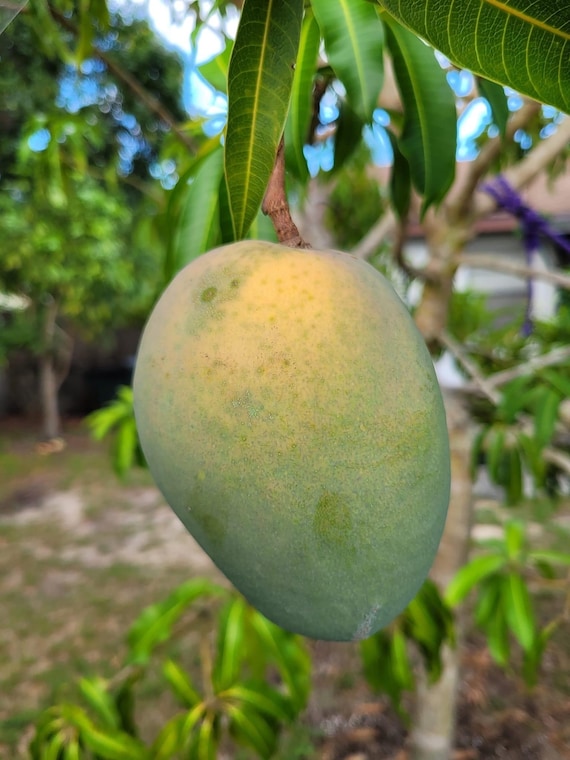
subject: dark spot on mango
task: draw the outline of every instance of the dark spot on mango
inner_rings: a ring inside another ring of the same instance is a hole
[[[313,526],[318,536],[323,540],[330,544],[339,546],[344,545],[348,542],[350,535],[352,523],[349,509],[342,497],[337,493],[325,491],[322,495],[317,504],[313,520]]]
[[[213,301],[217,294],[217,288],[212,286],[203,290],[200,296],[200,300],[205,303],[209,303]]]

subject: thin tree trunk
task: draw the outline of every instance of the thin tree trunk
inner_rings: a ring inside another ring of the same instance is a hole
[[[42,335],[42,352],[39,358],[39,385],[42,420],[42,437],[46,440],[51,440],[60,436],[60,419],[58,399],[58,382],[55,364],[55,349],[54,342],[56,326],[57,306],[55,299],[50,299],[43,314]]]
[[[451,472],[452,480],[450,504],[444,534],[431,576],[442,591],[460,568],[464,565],[467,557],[472,518],[472,486],[470,474],[470,457],[472,441],[472,426],[461,397],[456,393],[444,390],[444,394],[451,451]],[[450,760],[455,736],[457,693],[459,678],[459,655],[462,637],[462,624],[459,618],[456,622],[456,648],[445,646],[442,654],[443,670],[441,678],[435,684],[430,684],[425,674],[420,672],[416,694],[417,704],[411,736],[411,756],[413,760]]]

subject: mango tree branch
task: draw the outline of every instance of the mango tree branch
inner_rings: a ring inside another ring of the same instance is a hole
[[[130,89],[142,104],[168,126],[180,142],[194,154],[197,150],[197,146],[193,139],[182,130],[173,114],[169,110],[160,100],[147,90],[135,76],[121,67],[111,56],[92,44],[92,55],[102,61],[113,75]],[[65,16],[50,5],[50,12],[60,25],[78,37],[79,32],[76,26]]]
[[[473,253],[463,253],[457,258],[458,264],[468,267],[500,272],[525,279],[540,279],[549,282],[562,288],[570,290],[570,276],[549,270],[536,269],[515,263],[504,261],[491,255]]]
[[[448,205],[450,219],[463,216],[469,212],[475,190],[480,181],[487,173],[494,163],[498,159],[503,148],[504,142],[503,138],[497,136],[486,142],[475,159],[469,165],[469,170],[466,176],[461,178],[458,183],[456,192],[451,193],[452,200]],[[540,110],[540,105],[534,101],[527,101],[520,110],[513,114],[507,123],[505,140],[511,140],[516,132],[528,125]],[[493,210],[492,206],[489,211]]]
[[[306,249],[312,247],[301,236],[291,216],[288,199],[286,194],[285,175],[285,166],[284,143],[282,138],[277,151],[274,167],[262,205],[262,210],[265,215],[269,216],[276,232],[279,242],[290,247],[304,248]]]

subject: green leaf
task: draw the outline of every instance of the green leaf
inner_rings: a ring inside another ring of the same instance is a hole
[[[63,731],[61,731],[52,736],[48,744],[43,748],[42,757],[41,755],[42,760],[59,760],[65,744],[65,735]]]
[[[133,465],[135,461],[138,444],[139,446],[135,418],[124,418],[118,426],[114,442],[112,460],[113,468],[118,476],[121,477],[125,475]]]
[[[204,717],[199,729],[196,743],[197,755],[196,760],[216,760],[218,743],[215,735],[214,726],[214,719],[215,717],[213,713],[207,713]]]
[[[383,27],[375,8],[365,0],[312,0],[312,7],[325,43],[327,57],[335,73],[345,87],[348,104],[363,123],[369,122],[376,107],[383,82]]]
[[[274,750],[277,737],[271,728],[263,718],[258,714],[250,710],[230,704],[227,704],[227,711],[230,717],[232,725],[232,732],[238,738],[250,745],[261,758],[270,758]]]
[[[225,589],[205,579],[193,579],[182,584],[162,602],[147,607],[131,627],[128,633],[127,640],[129,648],[128,663],[146,664],[156,646],[170,637],[172,627],[190,605],[201,596],[219,597],[228,593]]]
[[[318,25],[312,12],[309,8],[305,13],[301,31],[299,48],[293,80],[289,112],[285,127],[285,156],[287,169],[300,179],[304,180],[308,178],[308,168],[303,150],[308,139],[313,107],[313,83],[320,42],[320,34]]]
[[[118,732],[103,732],[90,725],[84,725],[81,730],[81,737],[87,747],[94,752],[103,760],[144,760],[148,755],[142,743],[129,735]]]
[[[346,102],[342,102],[340,106],[334,142],[334,169],[337,170],[342,167],[358,147],[362,137],[363,123],[361,119]]]
[[[404,119],[403,130],[399,140],[399,146],[409,164],[413,185],[423,198],[422,215],[431,204],[437,204],[445,195],[455,177],[457,118],[454,96],[447,82],[445,74],[434,55],[433,51],[414,35],[389,18],[385,17],[386,38],[392,59],[395,77],[404,108]]]
[[[506,127],[510,112],[508,106],[508,100],[504,88],[496,83],[484,78],[478,78],[478,86],[480,94],[487,100],[491,108],[494,123],[498,127],[501,137],[504,138],[506,133]]]
[[[500,600],[502,588],[502,576],[490,576],[486,580],[480,584],[474,614],[476,624],[485,630],[488,623],[496,613]]]
[[[492,575],[500,570],[506,563],[506,558],[498,554],[478,556],[459,570],[446,589],[444,596],[446,603],[452,606],[456,605],[464,599],[474,586],[485,578]]]
[[[388,136],[392,147],[393,155],[393,162],[390,177],[390,193],[393,207],[401,221],[406,219],[409,211],[411,200],[411,189],[412,191],[410,166],[400,147],[398,139],[391,130],[385,130]]]
[[[570,110],[570,33],[566,0],[542,0],[536,3],[525,0],[428,0],[422,2],[402,2],[398,0],[377,0],[382,7],[445,55],[458,66],[510,87],[532,98],[557,107],[566,112]]]
[[[233,41],[227,38],[224,50],[216,55],[209,61],[199,67],[198,71],[210,85],[220,92],[227,94],[227,84],[229,64],[233,47]]]
[[[512,562],[520,562],[522,558],[522,554],[525,547],[525,524],[517,520],[509,520],[505,526],[505,543],[508,559]]]
[[[414,678],[411,666],[405,637],[401,631],[395,629],[392,634],[391,641],[391,663],[392,669],[397,680],[401,686],[402,690],[411,690],[414,686]]]
[[[244,238],[261,204],[272,171],[287,115],[299,42],[304,0],[245,0],[229,67],[228,88],[228,118],[225,142],[225,173],[235,240]]]
[[[112,729],[119,729],[120,725],[120,718],[114,701],[107,689],[107,683],[104,679],[97,677],[90,678],[81,678],[78,685],[81,693],[83,697],[89,705],[96,713],[106,727]]]
[[[218,645],[216,661],[214,667],[214,678],[217,690],[227,689],[237,679],[243,659],[244,629],[246,614],[246,602],[240,597],[235,597],[222,613],[218,631]]]
[[[487,637],[487,641],[491,655],[496,662],[503,667],[507,666],[509,662],[510,654],[509,632],[504,611],[500,603],[495,611],[495,614],[491,616],[485,628],[485,632]]]
[[[263,655],[277,666],[279,673],[287,689],[288,696],[294,709],[299,713],[306,705],[311,687],[311,660],[305,644],[301,637],[283,630],[268,620],[255,610],[251,610],[251,623],[254,630],[259,637],[259,644],[263,649]]]
[[[497,484],[502,484],[502,473],[501,468],[505,446],[505,441],[506,435],[505,430],[501,427],[493,427],[489,429],[485,439],[485,448],[487,456],[487,463],[490,479]]]
[[[219,233],[219,216],[218,189],[223,173],[223,149],[219,146],[194,163],[190,169],[179,181],[185,188],[180,211],[172,236],[165,261],[165,280],[169,281],[182,268],[210,248],[213,240]]]
[[[558,391],[563,398],[570,397],[570,370],[568,366],[566,366],[559,369],[547,368],[542,369],[540,373],[540,377],[548,382],[554,389]]]
[[[523,495],[523,478],[521,457],[521,453],[517,447],[513,446],[507,450],[506,463],[507,468],[506,477],[506,491],[507,503],[510,505],[516,505],[520,503]]]
[[[536,625],[530,595],[522,577],[517,572],[511,572],[506,576],[503,590],[502,599],[506,617],[509,627],[525,651],[529,651],[533,644],[536,634]]]
[[[163,674],[171,687],[175,695],[186,708],[192,708],[201,701],[201,698],[195,689],[189,674],[181,667],[171,659],[167,659],[162,668]]]
[[[237,684],[219,694],[220,699],[229,700],[244,703],[258,711],[276,719],[281,723],[287,723],[291,721],[294,716],[292,712],[290,703],[278,692],[263,683],[253,685]]]
[[[80,760],[81,756],[80,743],[75,739],[69,739],[66,744],[64,750],[63,760]]]
[[[532,550],[528,555],[531,560],[535,562],[545,562],[550,564],[570,566],[570,553],[561,552],[552,550],[545,549],[543,550]]]
[[[549,443],[554,433],[556,424],[558,417],[558,411],[561,400],[560,395],[555,391],[544,386],[536,402],[534,410],[535,420],[535,437],[538,444],[543,447]]]

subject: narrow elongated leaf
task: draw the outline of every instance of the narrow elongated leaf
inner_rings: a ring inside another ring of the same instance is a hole
[[[383,82],[383,26],[373,5],[365,0],[313,0],[312,7],[324,40],[327,57],[335,73],[345,87],[348,104],[363,122],[369,122],[376,107]]]
[[[411,177],[410,166],[402,152],[397,138],[391,130],[387,130],[393,152],[393,161],[390,179],[390,192],[393,205],[396,212],[402,220],[406,219],[409,211],[411,200]]]
[[[180,180],[186,185],[178,221],[175,227],[165,264],[165,277],[167,282],[183,267],[198,256],[208,250],[216,237],[220,237],[219,226],[219,211],[218,190],[223,171],[223,151],[221,146],[194,164],[189,173]]]
[[[475,621],[478,626],[485,628],[492,617],[496,614],[498,605],[500,604],[500,598],[502,587],[502,580],[500,576],[489,578],[480,584],[477,601],[475,609]]]
[[[120,718],[115,704],[113,699],[106,688],[106,680],[99,678],[82,678],[79,682],[79,688],[83,697],[97,714],[105,726],[111,729],[118,729],[120,726]]]
[[[225,144],[225,167],[229,204],[236,240],[244,238],[261,204],[274,163],[287,115],[299,42],[304,0],[246,0],[244,5],[230,62],[228,80],[228,119]]]
[[[190,676],[187,672],[171,659],[167,659],[163,666],[163,674],[173,690],[176,696],[186,708],[192,708],[200,702],[200,697],[193,685]]]
[[[511,630],[525,651],[529,651],[533,644],[536,633],[535,619],[529,592],[521,576],[517,573],[512,572],[505,578],[505,585],[502,596],[507,621]]]
[[[549,388],[543,388],[535,407],[535,436],[536,440],[540,446],[544,446],[551,440],[558,417],[558,410],[560,405],[561,399],[560,395],[555,391]]]
[[[505,557],[498,555],[486,555],[475,558],[459,570],[448,586],[445,593],[444,598],[447,604],[454,606],[460,602],[478,582],[496,572],[505,565],[506,561]]]
[[[525,525],[521,521],[511,520],[505,525],[505,543],[509,560],[513,561],[520,560],[525,544]]]
[[[197,755],[196,760],[216,760],[217,743],[214,730],[214,716],[211,712],[205,715],[200,727],[197,738]]]
[[[240,738],[251,746],[261,758],[269,758],[274,750],[276,740],[276,736],[267,723],[258,713],[244,708],[235,706],[230,704],[227,708],[229,714],[232,722],[232,729],[236,736]]]
[[[223,93],[227,93],[227,85],[229,65],[233,46],[233,41],[226,39],[226,46],[222,52],[216,55],[209,61],[198,68],[199,73],[217,90]]]
[[[213,678],[217,689],[222,690],[231,685],[237,678],[243,658],[244,629],[246,610],[245,601],[240,597],[236,597],[228,606],[223,615],[220,624],[218,634],[218,646]]]
[[[469,0],[425,0],[421,2],[403,2],[399,0],[377,0],[382,7],[458,65],[545,103],[555,106],[566,112],[570,111],[570,8],[566,0]]]
[[[507,122],[510,114],[508,106],[508,100],[504,88],[496,83],[481,77],[478,81],[478,86],[480,94],[487,100],[491,108],[494,122],[498,128],[502,137],[505,136]]]
[[[510,654],[509,631],[504,611],[500,603],[493,616],[491,616],[486,627],[485,631],[490,654],[497,663],[504,667],[508,663]]]
[[[301,31],[299,48],[293,81],[289,114],[285,126],[285,155],[287,169],[295,174],[301,180],[308,178],[308,168],[303,149],[307,141],[313,106],[312,100],[313,82],[320,41],[320,34],[319,27],[312,12],[308,10],[305,14]]]
[[[242,702],[260,712],[277,719],[281,723],[289,722],[293,716],[289,703],[280,693],[265,684],[248,685],[237,684],[219,695],[223,699],[228,699]]]
[[[432,204],[437,203],[444,197],[454,178],[456,159],[456,135],[457,129],[455,101],[443,71],[434,55],[432,50],[414,35],[390,19],[386,18],[386,38],[393,62],[394,72],[404,107],[404,123],[399,145],[409,164],[413,184],[423,198],[422,213]]]
[[[127,661],[133,663],[145,664],[156,646],[167,639],[170,635],[173,624],[177,621],[187,608],[198,598],[205,595],[215,597],[227,593],[223,588],[205,579],[195,579],[182,584],[162,602],[146,608],[132,626],[128,633],[128,643],[130,651]]]
[[[529,552],[529,558],[536,562],[542,562],[551,563],[555,565],[566,565],[570,566],[570,553],[558,552],[559,551],[544,549],[546,550],[536,550]]]
[[[117,732],[115,733],[106,732],[104,733],[93,726],[84,726],[81,731],[81,736],[86,746],[94,752],[103,760],[143,760],[148,756],[142,743],[129,735]]]

